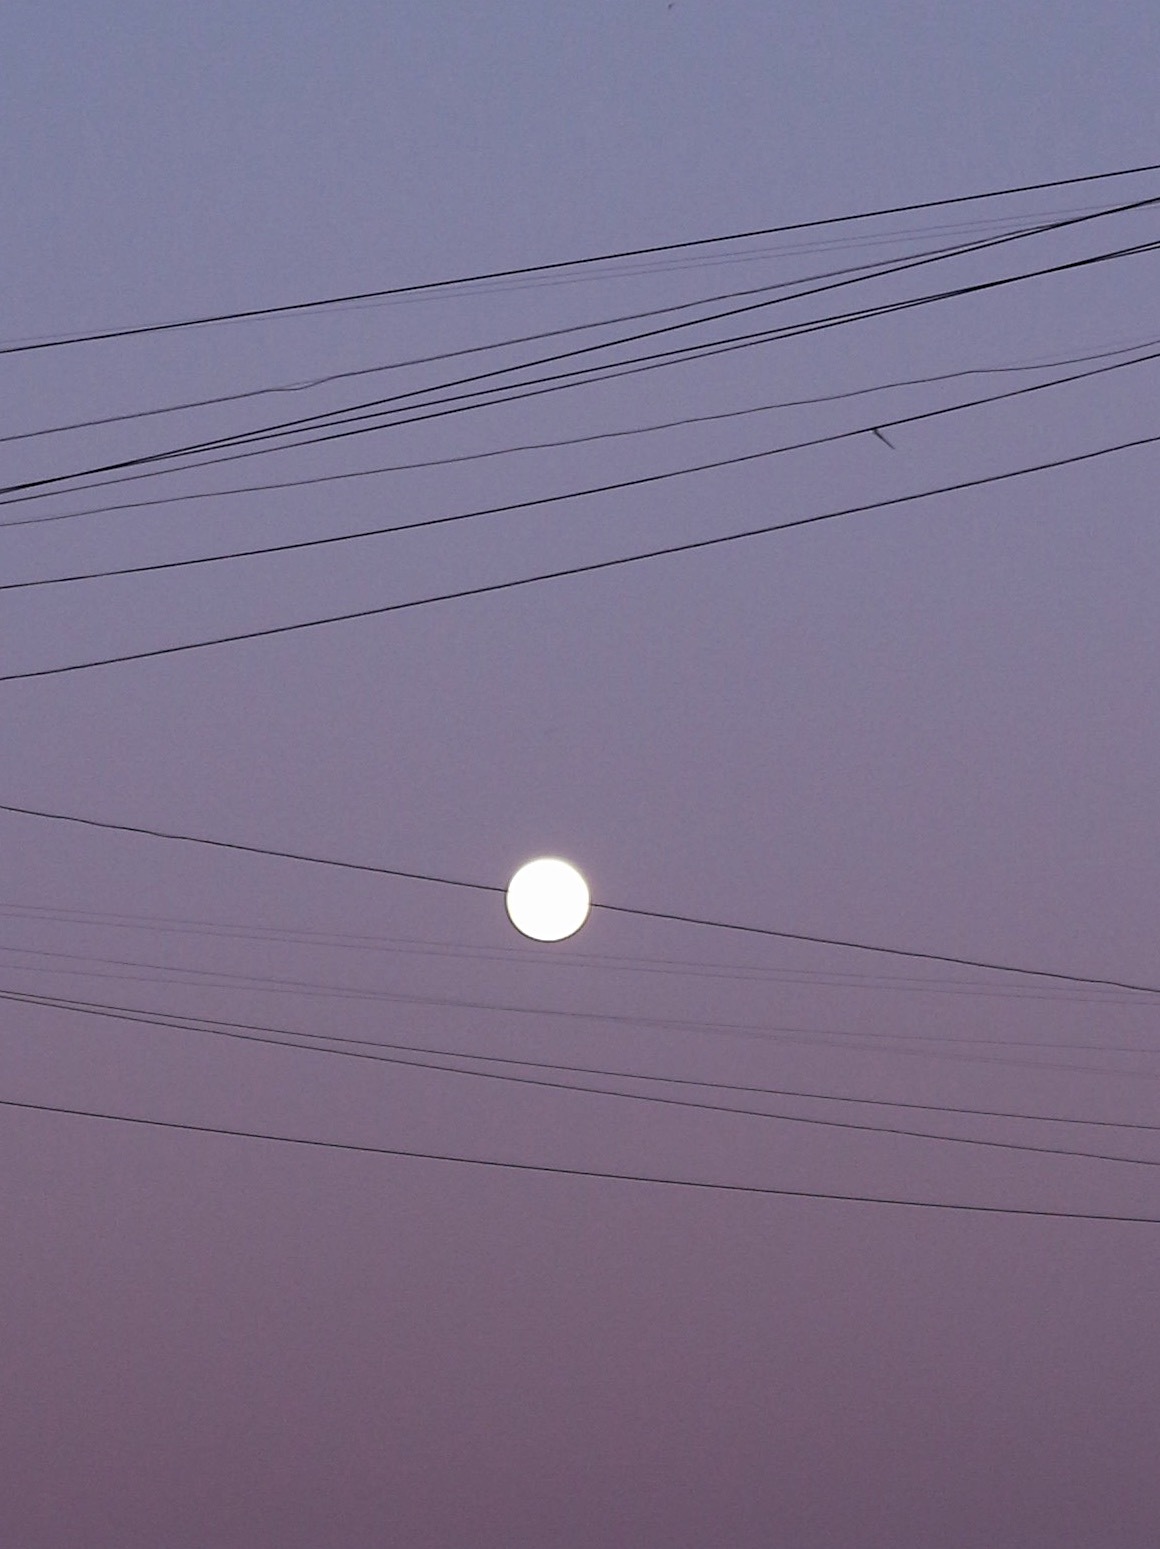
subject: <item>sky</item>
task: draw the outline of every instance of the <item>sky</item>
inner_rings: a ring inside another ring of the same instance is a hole
[[[604,904],[1159,987],[1155,447],[1146,445],[947,494],[910,497],[1157,435],[1155,361],[920,422],[909,417],[1160,350],[1158,255],[1144,252],[664,367],[283,450],[94,487],[94,469],[404,392],[688,318],[694,302],[918,255],[1160,196],[1160,172],[825,226],[800,224],[1147,165],[1160,159],[1155,5],[647,1],[148,5],[10,2],[0,17],[1,344],[2,584],[191,559],[521,504],[523,509],[313,549],[6,592],[0,617],[0,803],[483,884],[464,889],[0,812],[0,1099],[2,1166],[0,1540],[27,1549],[587,1548],[792,1549],[1152,1549],[1159,1537],[1160,1024],[1156,996],[596,910],[579,936],[549,947],[516,936],[496,891],[532,855],[568,856]],[[1139,208],[594,356],[600,362],[966,287],[1158,240],[1157,209]],[[80,664],[433,596],[865,505],[860,514],[627,566],[316,628],[97,667]],[[22,351],[14,346],[504,272],[508,277],[217,324]],[[577,268],[509,271],[746,232],[764,235]],[[370,1148],[322,1150],[223,1129]],[[596,1174],[786,1191],[748,1193]],[[604,322],[537,345],[505,341]]]

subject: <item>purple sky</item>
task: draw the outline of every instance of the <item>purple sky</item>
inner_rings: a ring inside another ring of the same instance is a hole
[[[337,1153],[9,1110],[2,1113],[0,1542],[16,1549],[590,1549],[831,1549],[1152,1549],[1160,1539],[1160,1227],[718,1194]],[[601,900],[1155,984],[1160,732],[1153,448],[699,554],[401,615],[107,669],[4,684],[1,801],[497,883],[537,852],[570,855]],[[1152,1],[948,5],[636,0],[152,5],[9,2],[1,14],[3,342],[414,283],[1157,161],[1159,12]],[[520,943],[493,897],[0,816],[0,989],[422,1046],[897,1101],[1156,1125],[1160,1054],[1157,1001],[599,914],[564,947]],[[799,1190],[1160,1217],[1156,1167],[1020,1154],[506,1085],[5,1003],[0,1097],[416,1150]],[[274,559],[5,595],[2,670],[8,673],[401,600],[898,495],[1157,433],[1155,365],[1003,404],[826,447],[617,495]],[[4,434],[325,375],[691,299],[986,234],[983,219],[1059,215],[1160,193],[1160,174],[707,251],[673,261],[2,359]],[[974,368],[1021,365],[1160,339],[1156,254],[704,362],[216,470],[4,508],[0,518],[446,457]],[[992,375],[641,436],[229,499],[197,500],[0,532],[3,580],[176,558],[495,505],[866,425],[1037,379]],[[4,445],[6,485],[390,392],[390,377]],[[1160,1135],[766,1098],[772,1110],[1160,1160]],[[815,302],[814,312],[980,280],[1160,235],[1154,210]]]

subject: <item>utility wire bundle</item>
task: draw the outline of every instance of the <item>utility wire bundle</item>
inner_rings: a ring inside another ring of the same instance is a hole
[[[998,215],[902,233],[874,231],[874,222],[1127,178],[1156,178],[1158,165],[830,218],[329,297],[4,344],[6,358],[50,353],[64,361],[84,346],[138,348],[154,337],[421,297],[486,295],[501,286],[557,283],[580,275],[632,276],[753,259],[752,243],[812,234],[831,257],[844,244],[887,242],[906,250],[770,283],[723,291],[311,377],[6,432],[0,445],[56,463],[0,485],[0,526],[11,529],[87,522],[117,513],[209,503],[556,449],[640,441],[667,431],[756,419],[774,412],[983,376],[1016,376],[1016,385],[905,413],[873,411],[837,431],[529,495],[514,500],[401,521],[131,564],[89,565],[51,574],[3,575],[0,591],[31,592],[176,571],[218,574],[222,566],[344,546],[587,501],[870,436],[894,450],[896,432],[999,403],[1013,405],[1064,388],[1147,371],[1160,357],[1157,326],[1129,344],[1029,361],[965,366],[816,394],[569,434],[325,472],[295,472],[293,458],[321,445],[339,452],[420,424],[453,424],[532,400],[571,398],[628,377],[667,372],[858,325],[1090,272],[1095,276],[1156,253],[1160,192],[1045,216]],[[599,1080],[714,1090],[723,1095],[849,1103],[1011,1121],[1157,1130],[1153,1125],[855,1097],[312,1033],[7,988],[0,995],[8,1003],[557,1091],[927,1141],[1152,1168],[1155,1159],[980,1136],[947,1134],[589,1083]],[[1049,473],[1157,444],[1160,431],[874,500],[759,521],[698,537],[364,606],[2,672],[0,684],[69,675],[360,621],[691,554]],[[1047,1210],[799,1190],[524,1163],[209,1126],[3,1098],[3,1106],[325,1148],[690,1188],[1079,1219],[1160,1223],[1160,1216]],[[1150,998],[1159,985],[832,937],[596,900],[598,909],[671,924],[831,946]],[[497,885],[79,815],[13,803],[0,804],[7,814],[471,890],[498,893]],[[267,398],[337,391],[374,377],[400,383],[391,390],[280,419],[264,412]],[[204,471],[287,456],[293,461],[275,477],[203,489],[172,486]],[[69,456],[70,436],[155,435],[153,446],[86,461]],[[153,427],[223,409],[248,421],[225,433],[180,436]],[[1079,252],[1041,256],[1043,242],[1078,241]],[[1132,241],[1107,236],[1125,224],[1147,228]]]

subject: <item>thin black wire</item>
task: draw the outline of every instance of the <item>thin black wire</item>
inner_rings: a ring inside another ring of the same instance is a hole
[[[1152,435],[1000,473],[740,531],[538,573],[387,604],[181,643],[0,675],[0,683],[34,680],[140,661],[164,658],[220,646],[287,635],[312,629],[416,610],[429,606],[517,590],[523,587],[616,569],[661,558],[699,551],[939,496],[979,488],[1156,444],[1160,435]]]
[[[1063,1050],[1160,1057],[1160,1044],[1130,1045],[1053,1040],[894,1031],[884,1033],[828,1027],[789,1027],[769,1024],[695,1020],[664,1015],[629,1014],[562,1007],[424,995],[375,987],[341,986],[282,976],[267,976],[65,952],[43,948],[3,946],[0,950],[6,954],[98,966],[39,969],[54,976],[218,989],[225,987],[327,999],[339,999],[415,1007],[481,1011],[656,1030],[748,1036],[793,1041],[803,1036],[815,1040],[837,1041],[840,1049],[889,1047],[891,1053],[928,1054],[897,1045],[935,1044],[940,1052],[965,1046],[985,1046],[1053,1053]],[[13,964],[15,972],[29,972],[27,965]]]
[[[325,412],[278,422],[227,436],[0,487],[0,497],[21,495],[104,473],[115,472],[284,437],[304,430],[352,424],[356,419],[377,417],[385,407],[450,387],[461,387],[690,329],[863,282],[860,278],[835,282],[685,321],[479,373],[431,387],[411,390]],[[781,337],[918,306],[1155,250],[1160,242],[1135,245],[941,293],[859,310],[857,315],[800,325],[779,332]],[[880,271],[871,278],[882,278],[957,256],[964,256],[1019,240],[1114,215],[1155,207],[1160,201],[1157,197],[1074,217],[1053,224],[988,239],[946,253],[912,259]],[[343,433],[331,433],[299,441],[294,445],[312,445],[385,426],[373,426]],[[746,337],[747,343],[770,342],[765,333]],[[610,364],[604,361],[588,369],[599,370]],[[710,341],[703,348],[710,349],[722,341]],[[682,346],[679,354],[697,346]],[[494,390],[509,390],[512,383]]]
[[[679,959],[619,954],[554,951],[543,963],[556,969],[597,968],[612,972],[731,980],[738,983],[820,985],[827,988],[888,990],[932,994],[964,994],[987,999],[1011,999],[1106,1007],[1138,1004],[1128,995],[1091,990],[983,984],[971,978],[792,968],[691,960],[683,953]],[[350,951],[460,958],[472,961],[511,963],[523,958],[526,949],[372,935],[235,924],[150,915],[138,916],[79,909],[0,904],[0,916],[36,921],[167,934],[189,934],[219,939],[332,948]],[[171,974],[177,971],[172,965],[148,964],[133,960],[99,958],[92,960],[124,966],[160,968]],[[8,945],[0,949],[10,953],[31,952],[39,956],[78,956]],[[308,982],[295,980],[295,987],[310,989]],[[247,975],[247,982],[272,983],[284,981],[261,981]]]
[[[0,435],[0,445],[82,430],[98,428],[251,400],[256,398],[311,391],[340,382],[451,360],[688,310],[724,301],[771,293],[795,285],[854,274],[867,275],[899,260],[878,258],[865,263],[711,295],[649,309],[644,309],[432,354],[331,373],[297,382],[277,384],[204,398]],[[958,252],[959,243],[939,249],[925,249],[909,257]],[[1028,229],[1038,232],[1041,226]]]
[[[456,1165],[533,1174],[652,1185],[698,1191],[889,1206],[977,1214],[1139,1225],[1160,1225],[1160,1217],[923,1200],[696,1180],[624,1172],[466,1156],[450,1153],[307,1138],[262,1131],[121,1114],[98,1110],[0,1097],[0,1106],[14,1110],[83,1118],[165,1130],[261,1141],[339,1152],[441,1162]]]
[[[342,381],[357,379],[412,366],[562,335],[624,321],[688,309],[717,300],[769,292],[816,280],[875,269],[895,260],[873,259],[860,264],[734,291],[654,309],[535,333],[427,357],[349,369],[291,382],[284,382],[193,400],[42,427],[0,435],[0,444],[10,443],[204,409],[269,396],[279,396],[311,391]],[[896,241],[931,233],[920,231],[897,233]],[[977,229],[978,222],[960,223]],[[942,231],[957,228],[938,227],[931,230]],[[1080,213],[1073,210],[1058,214]],[[757,261],[747,256],[746,262]]]
[[[453,466],[517,454],[570,447],[647,435],[697,425],[734,420],[787,409],[833,403],[908,387],[932,385],[977,376],[1024,374],[1121,356],[1160,345],[1160,338],[1147,338],[1133,344],[1033,362],[963,368],[959,370],[891,380],[854,389],[701,414],[646,425],[525,443],[391,465],[197,492],[189,492],[0,522],[0,529],[42,525],[92,516],[151,508],[194,501],[208,501],[245,494],[287,490],[398,473]],[[878,419],[877,428],[901,422]],[[175,468],[164,472],[185,472]]]
[[[590,331],[688,311],[721,302],[756,296],[768,296],[794,286],[851,276],[874,278],[904,261],[897,257],[871,259],[862,263],[774,282],[716,293],[658,307],[641,309],[421,356],[328,374],[299,384],[277,385],[120,415],[18,433],[0,441],[17,440],[215,406],[286,392],[304,391],[341,381],[459,359]],[[903,257],[931,261],[973,251],[986,246],[1055,229],[1057,220],[1052,220],[933,248],[921,249]],[[1136,202],[1125,206],[1098,207],[1058,217],[1060,225],[1093,219],[1104,213],[1116,214],[1141,207]],[[593,348],[609,348],[616,340]],[[698,319],[682,326],[696,326]]]
[[[331,422],[348,423],[357,410],[372,409],[379,410],[387,404],[405,404],[406,400],[427,396],[434,392],[487,380],[582,355],[602,352],[644,338],[671,331],[667,328],[648,330],[644,332],[497,368],[418,389],[411,389],[382,398],[362,401],[345,407],[286,420],[198,443],[191,443],[140,458],[60,476],[60,480],[71,480],[155,461],[164,461],[283,435]],[[488,353],[526,343],[536,342],[594,328],[609,327],[727,300],[757,294],[768,296],[771,290],[785,289],[785,286],[767,286],[658,309],[630,314],[572,327],[551,330],[427,356],[411,358],[375,368],[382,371],[432,364],[480,353]],[[689,320],[672,326],[677,331],[694,328],[723,316],[750,311],[753,307],[734,308],[725,314]],[[963,252],[961,247],[939,249],[920,256],[922,263]],[[0,490],[0,494],[9,494],[25,488],[36,488],[55,480],[40,481]],[[1000,238],[988,238],[987,243],[1013,240],[1011,233]],[[800,292],[787,296],[777,297],[777,301],[794,300]],[[1043,229],[1036,227],[1018,235],[1037,234]],[[876,275],[882,270],[882,263],[874,265]],[[966,250],[973,252],[978,244],[970,244]],[[767,301],[754,305],[763,306],[774,303]],[[1079,218],[1091,219],[1090,215]]]
[[[882,430],[898,428],[1072,384],[1160,359],[1160,350],[1125,361],[1117,361],[1060,377],[949,405],[892,418],[876,418],[874,423],[778,446],[592,486],[586,486],[549,495],[408,522],[172,560],[78,572],[59,576],[0,582],[0,592],[29,590],[99,580],[157,573],[322,548],[464,522],[483,517],[511,513],[638,488],[698,474],[740,466],[790,453],[862,437]]]
[[[370,1042],[362,1040],[328,1040],[320,1048],[321,1036],[262,1025],[145,1011],[135,1015],[134,1008],[111,1008],[92,1003],[2,989],[0,999],[155,1027],[197,1032],[238,1041],[327,1056],[338,1056],[371,1062],[572,1094],[585,1094],[640,1103],[861,1133],[1015,1152],[1155,1168],[1160,1167],[1160,1159],[1134,1157],[980,1137],[954,1136],[849,1120],[745,1108],[699,1100],[591,1086],[504,1071],[469,1069],[428,1059],[407,1058],[379,1049],[340,1047],[339,1043]],[[287,1040],[318,1038],[314,1044]]]
[[[126,466],[146,465],[173,457],[198,456],[201,461],[184,463],[171,471],[182,472],[255,456],[270,455],[406,426],[660,369],[702,361],[742,349],[753,348],[968,296],[1012,284],[1157,251],[1160,242],[1150,241],[1035,270],[794,323],[676,347],[615,362],[600,361],[545,376],[481,387],[472,384],[602,349],[617,348],[630,341],[622,340],[499,368],[454,381],[400,393],[270,427],[239,433],[218,441],[163,454],[151,454]],[[231,455],[208,457],[202,453],[224,448],[249,448]],[[471,391],[432,396],[446,387],[470,386]],[[85,478],[112,466],[80,471],[74,477]]]
[[[129,1007],[7,990],[0,992],[0,998],[127,1020],[137,1020],[191,1030],[223,1028],[270,1033],[327,1044],[360,1045],[382,1050],[595,1077],[726,1092],[742,1095],[772,1097],[937,1114],[1160,1134],[1160,1123],[1121,1121],[1080,1117],[876,1098],[667,1075],[649,1072],[493,1054],[461,1049],[445,1049],[386,1040],[308,1032],[191,1016],[149,1008]],[[612,1018],[618,1022],[651,1027],[646,1018]],[[476,1003],[458,1003],[480,1008]]]
[[[932,250],[881,263],[870,272],[857,271],[844,277],[821,277],[829,282],[771,297],[768,291],[785,287],[763,287],[736,293],[736,299],[756,295],[764,298],[724,310],[522,362],[446,382],[441,387],[460,386],[600,352],[696,328],[873,281],[891,277],[959,257],[975,255],[1002,246],[1119,215],[1156,208],[1160,197],[1100,209],[956,245]],[[355,409],[424,395],[439,388],[428,386],[342,409],[324,411],[246,433],[246,440],[288,428],[307,427],[329,422]],[[659,309],[660,313],[735,299],[731,293],[674,308]],[[501,345],[473,347],[464,354],[505,347]],[[659,313],[639,313],[641,321]],[[207,446],[234,443],[233,438]],[[634,321],[634,315],[629,313],[623,321]],[[795,283],[812,286],[809,279]]]
[[[770,938],[954,965],[992,972],[1023,975],[1085,985],[1093,985],[1151,995],[1160,994],[1160,987],[1110,978],[1036,968],[962,956],[888,946],[675,913],[593,901],[592,908],[622,915]],[[291,851],[45,810],[0,802],[1,812],[49,821],[248,854],[499,895],[506,891],[502,886]]]
[[[284,315],[357,302],[384,299],[614,262],[812,229],[1047,190],[1160,171],[1160,163],[1132,166],[1094,174],[1006,187],[972,194],[917,202],[830,217],[630,249],[623,249],[571,259],[472,274],[459,277],[312,299],[307,301],[190,317],[158,323],[0,346],[0,355],[24,353],[278,315]]]
[[[860,1032],[804,1027],[796,1030],[778,1026],[682,1020],[671,1016],[633,1016],[452,998],[374,992],[340,991],[342,999],[387,1000],[401,1005],[477,1010],[609,1026],[707,1036],[717,1043],[723,1038],[742,1038],[764,1044],[796,1045],[816,1054],[820,1049],[898,1057],[910,1060],[946,1062],[1036,1072],[1067,1072],[1135,1082],[1160,1080],[1160,1071],[1080,1064],[1042,1056],[1057,1053],[1060,1048],[1089,1050],[1098,1053],[1142,1053],[1156,1058],[1160,1049],[1101,1045],[964,1037],[940,1038],[930,1034]],[[49,970],[60,976],[157,985],[157,976],[75,970]],[[978,1053],[978,1044],[1009,1052],[1013,1048],[1034,1051],[1034,1058],[997,1057],[993,1052]],[[204,981],[171,977],[163,982],[203,987]]]
[[[816,281],[857,274],[867,276],[899,260],[879,258],[856,265],[715,294],[657,308],[645,309],[443,352],[330,373],[300,381],[280,383],[166,405],[47,426],[0,435],[0,445],[205,409],[259,398],[308,392],[337,383],[443,361],[693,309],[723,301],[765,294]],[[938,248],[921,249],[905,257],[947,256],[960,251],[960,243]],[[1041,224],[1023,229],[1025,234],[1038,233],[1045,228]],[[1090,210],[1059,212],[1060,216],[1095,213]],[[900,233],[898,240],[924,233]]]
[[[616,367],[596,364],[516,384],[503,384],[387,409],[395,398],[366,401],[377,406],[367,413],[349,413],[343,423],[354,428],[337,429],[278,445],[252,444],[284,433],[276,431],[239,433],[235,444],[247,448],[168,467],[152,467],[155,459],[197,453],[198,447],[129,460],[127,466],[147,465],[144,471],[89,481],[69,488],[48,488],[71,478],[87,478],[103,469],[92,469],[9,487],[25,493],[0,493],[0,506],[73,495],[95,489],[159,478],[399,428],[649,372],[759,346],[960,297],[1007,284],[1160,249],[1160,240],[1001,279],[888,303],[774,329],[739,335],[725,340],[659,352]]]

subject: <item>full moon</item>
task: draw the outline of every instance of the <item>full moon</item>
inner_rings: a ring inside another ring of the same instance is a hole
[[[506,908],[512,924],[523,934],[535,940],[549,942],[562,940],[576,933],[586,921],[590,907],[589,889],[581,873],[568,862],[557,858],[539,858],[520,867],[512,878],[506,893]]]

